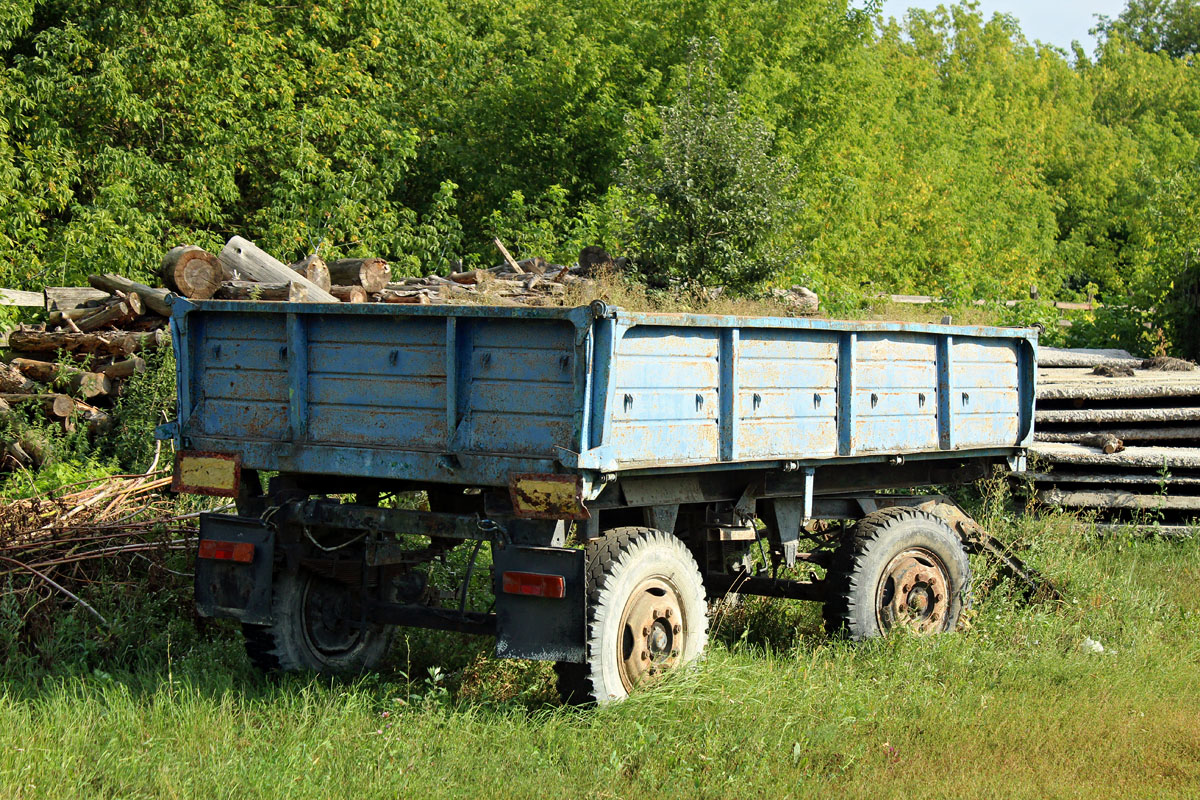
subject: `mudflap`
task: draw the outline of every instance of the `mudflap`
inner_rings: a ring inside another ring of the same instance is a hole
[[[196,561],[194,590],[197,611],[201,616],[233,618],[246,623],[265,625],[274,623],[271,610],[274,549],[274,533],[261,520],[206,512],[200,516],[200,551],[203,556],[206,542],[237,545],[248,544],[253,548],[251,560],[246,561],[198,556]]]
[[[524,547],[511,544],[493,548],[493,574],[496,621],[496,652],[497,657],[570,662],[583,662],[586,655],[586,599],[584,551],[580,549],[547,547]],[[564,580],[564,597],[531,596],[504,592],[503,577],[506,572],[530,573],[549,576],[561,576]]]

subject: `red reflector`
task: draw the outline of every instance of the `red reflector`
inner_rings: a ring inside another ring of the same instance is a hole
[[[502,577],[502,584],[504,593],[552,598],[565,598],[565,583],[564,576],[522,572],[503,572]]]
[[[202,540],[199,545],[198,558],[221,560],[229,560],[241,563],[252,563],[254,556],[254,544],[249,542],[228,542],[213,540]]]

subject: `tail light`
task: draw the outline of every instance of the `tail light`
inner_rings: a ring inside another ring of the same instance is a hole
[[[565,597],[565,581],[563,576],[558,575],[524,572],[507,571],[502,574],[502,587],[504,592],[510,594],[560,599]]]

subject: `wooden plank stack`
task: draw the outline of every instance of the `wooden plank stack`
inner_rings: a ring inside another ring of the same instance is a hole
[[[1140,359],[1122,350],[1061,350],[1042,348],[1040,356],[1035,422],[1034,468],[1030,474],[1040,500],[1047,505],[1074,510],[1094,510],[1103,525],[1118,525],[1130,520],[1153,525],[1157,532],[1180,534],[1188,532],[1192,518],[1200,516],[1200,372],[1192,363],[1170,358]]]

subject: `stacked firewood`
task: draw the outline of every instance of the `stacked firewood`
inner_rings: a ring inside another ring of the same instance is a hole
[[[348,258],[327,262],[316,254],[286,265],[240,237],[233,237],[217,257],[196,248],[175,248],[179,253],[170,269],[164,267],[163,278],[177,292],[193,299],[262,300],[266,301],[431,304],[463,302],[486,302],[492,304],[548,305],[561,304],[569,286],[585,283],[594,271],[617,263],[599,248],[585,248],[577,265],[568,266],[553,264],[537,257],[517,262],[497,239],[496,244],[505,261],[493,268],[454,272],[448,277],[432,275],[394,279],[388,263],[380,258]]]
[[[17,408],[35,410],[34,416],[48,420],[69,431],[83,425],[90,434],[101,435],[111,430],[110,410],[123,382],[146,369],[144,353],[169,343],[165,328],[169,311],[166,289],[150,287],[113,274],[90,275],[91,287],[46,287],[42,294],[47,322],[22,326],[8,334],[6,358],[0,362],[0,418],[12,416]],[[48,458],[48,444],[42,434],[28,426],[9,425],[10,433],[0,439],[3,467],[38,466]]]

